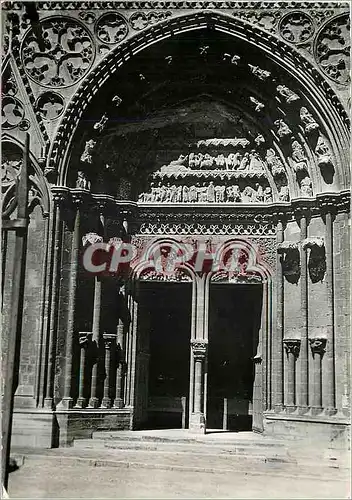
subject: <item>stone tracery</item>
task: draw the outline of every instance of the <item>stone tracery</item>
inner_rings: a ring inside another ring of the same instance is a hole
[[[42,35],[42,41],[39,42],[31,29],[22,43],[22,59],[25,70],[29,77],[38,83],[45,86],[60,87],[71,85],[80,79],[86,74],[93,62],[94,56],[94,48],[92,39],[87,30],[77,22],[70,18],[52,18],[45,20],[41,23]]]

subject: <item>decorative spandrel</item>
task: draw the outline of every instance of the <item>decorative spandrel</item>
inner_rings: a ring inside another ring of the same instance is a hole
[[[327,22],[318,35],[315,42],[315,56],[318,64],[326,75],[333,80],[341,84],[347,84],[350,80],[350,22],[348,14],[344,14],[333,19]]]
[[[128,32],[128,26],[126,21],[120,14],[114,13],[103,14],[98,20],[96,24],[96,33],[99,40],[103,42],[108,44],[112,44],[117,43],[123,40],[126,36]]]
[[[268,150],[267,156],[258,153],[255,149],[251,149],[251,143],[246,139],[236,138],[234,139],[215,139],[199,140],[195,145],[191,146],[189,154],[181,154],[178,158],[163,166],[152,174],[150,178],[149,190],[141,193],[138,198],[138,203],[266,203],[270,203],[274,200],[272,190],[268,177],[268,168],[274,177],[282,175],[286,179],[284,166],[273,150]]]
[[[314,33],[314,25],[313,21],[310,16],[303,12],[294,12],[286,15],[282,18],[279,24],[279,28],[280,34],[285,40],[295,44],[306,42]]]
[[[39,40],[32,29],[30,30],[23,41],[21,54],[24,68],[28,76],[37,83],[45,86],[57,88],[69,86],[75,83],[83,77],[89,70],[93,62],[95,54],[94,45],[88,30],[75,20],[62,17],[54,17],[40,22],[42,36]]]

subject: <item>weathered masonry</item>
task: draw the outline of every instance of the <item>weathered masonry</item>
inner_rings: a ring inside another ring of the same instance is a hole
[[[70,445],[75,437],[90,436],[94,429],[122,429],[182,427],[197,433],[216,428],[235,430],[250,429],[272,435],[318,439],[330,446],[346,447],[349,427],[349,284],[350,202],[348,102],[349,92],[349,3],[295,3],[179,1],[153,2],[47,2],[36,2],[37,10],[18,2],[3,3],[4,28],[2,158],[3,213],[9,218],[16,217],[15,191],[26,133],[30,133],[30,210],[20,368],[15,404],[13,444],[50,447]],[[91,275],[82,266],[83,253],[96,242],[106,242],[118,249],[124,241],[135,245],[138,256],[123,275]],[[194,260],[167,270],[171,250],[185,243],[197,254],[204,247],[209,255],[219,247],[238,264],[229,270],[217,270],[210,264],[199,271]],[[3,237],[3,297],[4,349],[6,354],[13,262],[13,239],[10,233]],[[153,249],[159,249],[162,257],[157,271],[152,264]]]

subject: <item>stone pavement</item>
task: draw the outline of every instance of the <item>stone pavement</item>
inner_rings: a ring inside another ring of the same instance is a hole
[[[289,445],[249,433],[214,433],[203,436],[191,436],[185,431],[169,431],[99,432],[94,434],[91,440],[77,440],[74,447],[46,450],[15,449],[13,455],[17,457],[21,467],[10,475],[9,492],[11,498],[190,498],[278,498],[282,499],[305,498],[349,498],[348,464],[335,452],[313,455],[293,443]]]

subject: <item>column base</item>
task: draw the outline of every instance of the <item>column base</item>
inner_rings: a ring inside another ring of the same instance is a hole
[[[101,406],[101,408],[107,409],[111,408],[112,404],[111,406],[111,399],[109,398],[103,398]]]
[[[86,405],[86,399],[84,398],[78,398],[76,403],[75,408],[84,408]]]
[[[205,434],[206,430],[205,418],[203,413],[192,413],[190,418],[189,427],[189,431],[194,433],[201,434]]]
[[[285,412],[289,414],[296,412],[297,407],[294,405],[286,405],[285,408]]]
[[[98,408],[99,406],[99,399],[95,397],[93,397],[89,399],[88,408]]]
[[[58,403],[57,408],[58,409],[72,409],[73,407],[73,398],[69,397],[64,398]]]
[[[298,416],[299,415],[303,415],[307,414],[310,410],[310,407],[308,406],[299,406],[298,404],[297,409]]]
[[[338,409],[334,408],[330,407],[331,408],[326,408],[324,412],[326,414],[324,415],[331,416],[336,415],[338,411],[336,410]]]
[[[53,408],[54,410],[54,403],[53,398],[45,398],[44,401],[44,408],[52,410]]]
[[[124,407],[124,403],[123,399],[119,398],[117,398],[114,400],[113,407],[116,408],[122,408]]]

